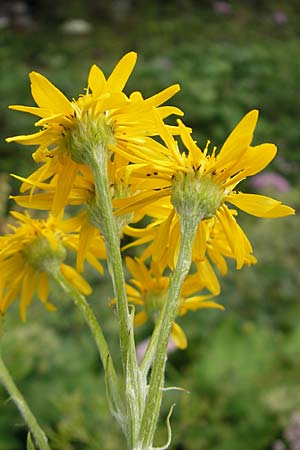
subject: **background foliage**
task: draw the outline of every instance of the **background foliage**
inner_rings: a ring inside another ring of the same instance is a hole
[[[176,81],[183,88],[172,102],[185,111],[185,122],[194,128],[200,145],[210,138],[219,145],[236,122],[251,108],[260,108],[261,114],[255,139],[257,143],[267,141],[276,142],[280,153],[269,170],[284,177],[285,187],[274,180],[258,192],[268,193],[299,209],[300,126],[299,53],[300,47],[298,2],[262,1],[224,2],[182,0],[159,2],[115,0],[108,3],[90,0],[32,1],[26,2],[2,2],[0,8],[0,74],[0,128],[3,137],[32,131],[32,116],[6,110],[9,104],[32,104],[27,75],[32,69],[42,72],[70,97],[82,92],[90,65],[97,62],[108,74],[115,62],[127,51],[136,50],[139,54],[138,64],[127,89],[141,90],[146,97]],[[173,450],[298,450],[300,439],[300,381],[299,217],[273,220],[246,218],[241,213],[241,221],[252,242],[259,264],[236,273],[233,267],[230,275],[223,279],[220,301],[226,306],[225,312],[199,311],[180,319],[189,339],[188,351],[171,353],[167,373],[167,384],[180,386],[191,393],[178,392],[166,394],[162,419],[173,402],[177,404],[173,416]],[[32,304],[27,324],[21,324],[15,307],[1,325],[1,345],[4,357],[22,391],[47,431],[54,450],[114,450],[123,448],[123,440],[107,409],[102,371],[93,342],[80,315],[54,286],[53,298],[59,306],[59,313],[49,314],[37,302]],[[8,191],[15,192],[19,185],[6,175],[12,171],[25,176],[33,170],[30,149],[1,141],[0,146],[1,158],[0,195],[1,229],[5,228],[7,210],[10,206],[6,201]],[[5,392],[0,389],[0,450],[16,450],[24,448],[26,433],[21,418]],[[91,270],[87,275],[95,287],[91,301],[113,349],[117,350],[115,316],[106,304],[112,295],[109,278],[99,280]],[[163,422],[158,434],[158,445],[166,440],[166,430]],[[137,331],[137,339],[142,341],[150,330],[145,329]],[[73,19],[85,20],[76,24]]]

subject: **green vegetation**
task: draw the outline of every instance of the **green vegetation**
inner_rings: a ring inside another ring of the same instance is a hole
[[[45,0],[36,17],[37,25],[31,30],[2,30],[0,36],[1,73],[0,96],[0,121],[2,138],[33,131],[31,116],[6,110],[9,104],[32,104],[27,73],[33,69],[42,72],[69,96],[76,95],[85,86],[89,67],[95,62],[109,72],[115,60],[129,50],[139,51],[139,61],[127,90],[141,90],[146,97],[173,83],[180,82],[182,90],[172,102],[185,111],[185,122],[194,128],[199,143],[204,145],[209,137],[218,146],[236,122],[250,109],[257,108],[261,111],[255,142],[272,141],[279,146],[279,155],[271,169],[289,179],[292,187],[287,193],[273,191],[271,195],[299,209],[300,127],[300,93],[299,89],[300,59],[299,12],[292,2],[267,2],[269,7],[256,9],[245,2],[232,2],[233,13],[218,16],[207,1],[201,9],[190,2],[167,3],[163,9],[154,2],[141,2],[139,7],[117,20],[109,10],[102,20],[92,13],[92,2],[74,2],[74,14],[91,20],[93,31],[86,35],[67,35],[59,31],[59,23],[71,17],[66,0],[64,9]],[[242,217],[243,225],[253,245],[259,264],[238,272],[233,270],[222,282],[221,302],[226,306],[225,312],[203,310],[183,317],[180,321],[189,339],[189,346],[186,352],[178,351],[170,355],[167,378],[168,386],[179,386],[190,392],[169,391],[163,413],[165,417],[172,403],[177,403],[172,418],[174,436],[172,449],[180,450],[274,450],[275,441],[280,441],[286,450],[296,450],[286,430],[295,414],[300,413],[300,375],[299,230],[300,222],[298,217],[270,220]],[[123,439],[108,412],[103,377],[95,346],[82,318],[69,301],[60,293],[52,298],[59,307],[57,313],[47,313],[37,301],[30,307],[28,323],[21,325],[17,308],[1,323],[1,344],[4,358],[22,392],[48,434],[53,450],[121,450]],[[12,402],[7,401],[7,394],[0,387],[0,450],[24,449],[27,432]],[[109,278],[99,280],[91,270],[87,275],[95,287],[90,302],[100,319],[113,350],[117,324],[108,302],[112,295]],[[32,171],[31,149],[0,142],[1,172],[17,172],[26,176]],[[278,24],[273,20],[272,11],[281,10],[287,15],[288,23]],[[162,420],[157,446],[166,441],[166,428]],[[147,328],[137,331],[137,339],[147,337]],[[4,175],[0,180],[1,195],[7,187]],[[47,9],[51,8],[50,27],[46,26]],[[10,189],[16,191],[19,183],[12,181]],[[183,7],[179,16],[176,8]]]

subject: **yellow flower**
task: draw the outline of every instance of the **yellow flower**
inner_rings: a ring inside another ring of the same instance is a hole
[[[144,261],[151,257],[154,262],[162,264],[163,268],[167,266],[174,271],[180,247],[180,225],[172,204],[165,201],[155,202],[155,211],[151,204],[151,211],[155,218],[151,223],[144,228],[136,228],[131,225],[125,227],[124,234],[136,239],[123,247],[123,251],[132,247],[143,246],[145,247],[141,254],[141,259]],[[221,274],[225,275],[228,270],[227,263],[225,258],[235,259],[235,257],[225,235],[221,224],[213,218],[209,218],[200,222],[197,229],[193,246],[192,259],[197,269],[198,285],[199,290],[205,288],[209,289],[212,294],[217,295],[221,292],[218,280],[211,263],[212,262]],[[244,251],[244,257],[243,264],[249,265],[257,263],[256,257],[252,254],[252,248],[250,242],[239,227],[243,239]],[[235,210],[230,209],[231,213],[236,214]]]
[[[74,230],[80,232],[80,242],[84,241],[86,245],[93,242],[95,234],[99,234],[98,229],[93,222],[93,214],[91,214],[95,200],[95,188],[93,174],[89,166],[85,165],[80,165],[69,194],[66,200],[66,206],[76,206],[76,217],[74,217]],[[50,210],[54,200],[55,194],[59,189],[58,183],[59,179],[58,175],[54,176],[48,184],[39,180],[39,169],[27,178],[15,175],[12,176],[22,182],[20,189],[21,193],[31,191],[28,195],[9,196],[19,205],[25,208],[37,209],[46,211]],[[122,198],[128,195],[134,190],[134,186],[128,184],[128,177],[124,177],[124,173],[120,170],[126,163],[123,158],[115,154],[114,159],[108,161],[108,175],[110,187],[110,191],[112,199]],[[142,208],[138,211],[122,216],[117,216],[118,229],[121,235],[124,227],[127,223],[139,221],[146,213],[146,208]],[[82,207],[81,213],[77,214],[78,206]],[[38,189],[38,193],[33,194],[32,189]]]
[[[1,273],[0,290],[0,311],[3,315],[13,301],[20,295],[20,313],[22,320],[26,320],[26,311],[33,298],[35,292],[42,303],[50,310],[57,309],[48,301],[49,291],[49,278],[52,270],[60,270],[68,281],[83,294],[89,295],[92,291],[90,286],[76,270],[63,262],[66,256],[66,248],[80,252],[77,233],[71,233],[73,225],[72,220],[64,222],[50,216],[47,220],[35,219],[17,212],[10,212],[18,222],[18,226],[11,226],[12,233],[0,237],[0,269]],[[98,260],[99,251],[89,247],[84,255],[90,264],[102,273],[103,269]]]
[[[294,210],[278,201],[266,196],[236,192],[235,188],[240,181],[263,170],[276,155],[276,146],[268,143],[252,147],[251,143],[258,116],[258,110],[253,110],[246,115],[231,133],[217,154],[216,148],[209,152],[209,141],[203,151],[199,148],[190,135],[190,130],[185,127],[182,122],[178,121],[181,138],[187,153],[179,151],[177,142],[160,120],[160,133],[166,145],[160,143],[148,138],[146,146],[129,145],[127,151],[117,150],[123,156],[133,163],[130,167],[130,178],[139,191],[133,196],[126,199],[115,201],[115,206],[119,209],[117,214],[124,214],[148,205],[148,216],[152,215],[152,204],[164,198],[171,203],[178,215],[172,217],[173,229],[178,229],[180,220],[184,217],[199,221],[213,217],[215,225],[211,226],[211,232],[217,227],[221,230],[226,242],[226,246],[230,246],[231,254],[236,260],[238,270],[249,259],[252,251],[250,243],[235,220],[236,211],[228,208],[227,202],[250,214],[260,217],[281,217],[294,214]],[[176,241],[177,237],[169,238],[171,219],[161,232],[160,242]]]
[[[138,306],[142,309],[135,315],[135,325],[140,325],[149,320],[155,323],[165,302],[167,301],[168,290],[170,279],[168,276],[163,276],[163,271],[161,266],[153,262],[149,270],[142,260],[138,258],[134,259],[127,257],[126,262],[128,268],[133,278],[129,280],[131,284],[126,283],[126,289],[128,297],[128,302]],[[199,292],[199,282],[197,274],[187,276],[182,287],[178,308],[177,315],[182,316],[188,312],[203,308],[215,308],[224,309],[222,306],[211,300],[211,295],[192,295]],[[175,321],[172,326],[171,337],[178,348],[183,349],[187,348],[187,339],[184,332]]]
[[[95,152],[107,151],[111,144],[123,148],[130,142],[142,142],[145,136],[157,134],[157,128],[153,110],[163,119],[173,113],[183,115],[178,108],[160,105],[174,95],[179,89],[179,85],[174,85],[147,99],[143,99],[141,93],[133,92],[129,97],[122,91],[136,63],[136,53],[130,52],[121,59],[107,79],[99,67],[93,64],[88,77],[88,87],[85,94],[81,96],[76,100],[69,101],[49,80],[39,73],[33,72],[30,75],[32,95],[38,107],[33,107],[14,105],[10,108],[20,111],[28,112],[41,118],[35,125],[43,129],[32,135],[24,135],[7,138],[8,143],[13,141],[26,145],[38,145],[37,149],[33,156],[36,162],[43,162],[42,166],[31,176],[31,180],[37,183],[46,181],[57,175],[57,184],[52,207],[53,214],[57,216],[64,206],[73,185],[76,175],[82,164],[88,164],[90,156],[89,150]]]

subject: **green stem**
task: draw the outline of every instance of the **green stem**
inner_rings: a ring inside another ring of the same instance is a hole
[[[158,341],[160,338],[160,334],[161,330],[160,329],[163,316],[161,313],[157,321],[149,342],[147,346],[146,351],[144,355],[140,365],[140,369],[143,375],[146,376],[149,372],[151,366],[153,362],[154,357],[156,353],[156,349]]]
[[[104,368],[106,368],[107,359],[110,358],[110,363],[113,364],[106,341],[101,328],[90,306],[83,295],[81,294],[67,281],[59,270],[51,271],[52,276],[74,302],[77,307],[79,308],[85,319],[88,325],[95,340],[100,356]]]
[[[169,288],[168,297],[161,314],[161,323],[159,329],[159,338],[157,341],[155,357],[151,374],[149,389],[146,401],[140,432],[141,450],[146,450],[151,449],[157,424],[162,396],[162,389],[164,381],[164,374],[167,355],[167,347],[172,325],[176,317],[182,284],[190,269],[193,243],[198,223],[187,220],[183,220],[181,226],[181,238],[180,251],[176,267],[172,275]]]
[[[94,222],[99,226],[103,234],[106,246],[109,270],[111,275],[114,289],[120,326],[120,335],[121,353],[124,372],[126,376],[127,359],[129,344],[130,318],[129,314],[122,261],[120,249],[120,241],[119,234],[113,213],[109,188],[109,184],[107,170],[107,160],[103,156],[90,164],[93,171],[95,181],[96,201],[97,207],[93,215]]]
[[[0,380],[3,385],[6,389],[19,410],[25,421],[34,438],[36,444],[40,450],[50,450],[47,439],[46,435],[40,427],[35,417],[32,413],[24,398],[18,389],[5,365],[5,364],[0,354]]]

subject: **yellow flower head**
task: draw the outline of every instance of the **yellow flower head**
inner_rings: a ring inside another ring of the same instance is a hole
[[[162,119],[174,113],[182,115],[181,111],[176,107],[159,106],[174,95],[179,89],[179,85],[174,85],[147,99],[143,99],[141,93],[133,92],[129,97],[122,91],[136,63],[136,53],[130,52],[121,59],[107,79],[99,67],[93,64],[88,77],[88,87],[85,94],[71,101],[48,80],[41,74],[34,72],[30,74],[32,95],[38,107],[33,107],[14,105],[9,108],[30,113],[40,117],[39,121],[34,124],[42,129],[33,135],[25,135],[7,138],[8,143],[13,141],[26,145],[38,145],[37,149],[33,156],[36,162],[42,162],[43,165],[32,178],[37,182],[42,182],[58,175],[57,184],[60,188],[56,190],[52,209],[53,214],[58,215],[64,205],[72,187],[79,167],[83,164],[89,164],[92,156],[101,160],[101,150],[106,152],[112,144],[122,148],[130,142],[142,142],[145,136],[157,134],[156,120],[153,113],[155,109]]]
[[[33,298],[35,292],[42,303],[50,310],[55,310],[55,306],[48,301],[49,291],[49,274],[58,269],[72,285],[82,293],[88,296],[91,292],[91,287],[75,269],[64,263],[66,256],[67,248],[80,252],[77,233],[68,234],[73,224],[67,221],[63,222],[50,216],[47,220],[32,219],[27,215],[12,211],[12,215],[18,222],[18,226],[11,226],[12,233],[0,237],[0,269],[1,273],[0,290],[0,312],[4,314],[11,303],[20,295],[20,313],[22,320],[26,320],[26,311]],[[87,248],[85,257],[95,268],[102,272],[102,267],[98,260],[99,253]]]
[[[226,203],[230,203],[248,213],[260,217],[281,217],[294,214],[294,210],[278,201],[266,196],[236,192],[235,188],[240,181],[263,170],[276,155],[276,146],[268,143],[252,147],[251,143],[258,116],[258,110],[253,110],[247,114],[235,128],[225,142],[218,153],[215,147],[209,152],[209,141],[204,150],[200,149],[192,138],[190,132],[181,121],[178,121],[181,138],[186,151],[180,153],[177,142],[160,120],[160,133],[166,145],[161,144],[149,138],[146,146],[130,145],[127,152],[120,151],[123,156],[133,163],[130,167],[131,178],[135,186],[139,187],[138,193],[124,200],[115,201],[115,206],[120,208],[118,213],[123,214],[148,205],[148,215],[151,215],[151,205],[161,199],[171,202],[177,214],[175,221],[192,220],[199,222],[204,219],[214,218],[214,223],[221,229],[233,256],[237,262],[238,269],[247,261],[251,252],[251,246],[235,219],[235,211],[229,209]]]
[[[134,259],[127,257],[126,262],[128,268],[133,278],[129,280],[131,284],[126,283],[126,289],[128,296],[128,302],[138,306],[142,309],[135,315],[135,325],[140,325],[149,320],[155,323],[157,320],[167,298],[170,278],[167,276],[163,276],[162,268],[159,264],[153,263],[149,270],[142,260],[138,258]],[[216,308],[223,309],[223,307],[210,299],[211,295],[192,295],[200,291],[198,276],[193,275],[189,275],[184,282],[182,288],[179,302],[177,315],[181,316],[185,314],[189,311],[194,311],[201,308]],[[177,347],[181,349],[185,349],[187,345],[187,339],[184,332],[175,321],[172,326],[172,330],[171,335]]]
[[[156,203],[155,208],[151,204],[151,211],[155,217],[150,224],[143,228],[136,228],[131,225],[125,227],[124,234],[134,238],[134,240],[123,247],[123,250],[134,247],[143,245],[145,247],[141,255],[141,260],[146,260],[149,258],[165,267],[168,266],[172,271],[175,268],[179,252],[181,237],[180,223],[171,202],[162,201]],[[206,288],[210,290],[212,294],[218,295],[220,291],[219,283],[211,263],[215,266],[222,275],[226,274],[228,270],[226,259],[237,259],[231,248],[220,222],[215,220],[215,217],[201,221],[198,225],[193,246],[192,259],[197,269],[197,273],[199,288]],[[239,230],[240,236],[240,240],[243,245],[243,259],[238,267],[241,268],[244,264],[249,265],[254,264],[258,261],[252,253],[252,246],[240,227],[236,224]],[[236,215],[236,210],[230,209],[230,213]]]

